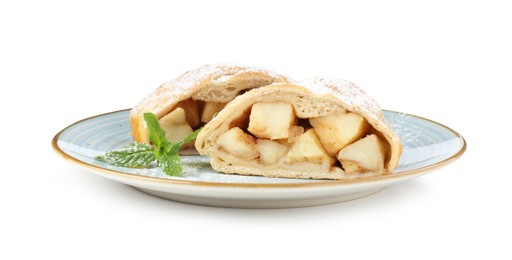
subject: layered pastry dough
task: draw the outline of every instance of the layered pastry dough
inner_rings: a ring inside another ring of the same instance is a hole
[[[390,174],[398,163],[402,148],[398,138],[385,121],[380,108],[375,101],[354,84],[343,80],[319,77],[300,83],[276,83],[249,91],[230,102],[203,129],[197,137],[195,145],[199,153],[211,157],[211,164],[214,170],[226,173],[275,177],[327,179],[343,179]]]
[[[148,136],[143,114],[147,112],[155,113],[162,127],[166,133],[166,137],[172,142],[180,140],[197,129],[209,122],[224,106],[238,95],[249,89],[255,88],[278,82],[290,82],[288,78],[265,69],[230,65],[208,65],[189,71],[179,77],[160,86],[147,96],[136,106],[130,111],[130,122],[134,140],[138,142],[149,143]],[[193,148],[193,144],[189,144],[183,148]]]

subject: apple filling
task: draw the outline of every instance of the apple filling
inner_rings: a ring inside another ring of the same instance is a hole
[[[386,145],[365,118],[352,112],[344,111],[333,113],[326,116],[311,118],[299,118],[295,112],[293,105],[287,102],[262,102],[253,104],[243,118],[238,118],[229,124],[228,130],[220,134],[215,142],[219,150],[244,161],[252,162],[267,167],[276,167],[295,168],[316,165],[321,165],[331,170],[335,168],[342,169],[346,174],[361,173],[380,173],[384,171],[386,155]]]
[[[213,119],[220,110],[224,107],[226,103],[208,102],[204,102],[190,98],[176,104],[172,111],[159,119],[159,123],[166,134],[167,139],[172,142],[177,142],[181,140]],[[194,149],[194,142],[192,142],[185,144],[182,149]]]

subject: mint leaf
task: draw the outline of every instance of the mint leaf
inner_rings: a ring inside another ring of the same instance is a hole
[[[139,143],[131,143],[130,145],[117,149],[113,150],[101,155],[94,157],[96,159],[113,165],[125,167],[143,167],[148,165],[156,159],[152,149],[154,149],[151,145]]]
[[[181,141],[178,143],[182,143],[180,144],[182,145],[189,142],[194,141],[197,137],[197,136],[202,129],[202,127],[196,130],[192,133],[187,136]]]
[[[154,152],[159,163],[160,168],[168,175],[173,176],[180,176],[182,171],[181,159],[178,153],[181,148],[183,144],[187,143],[196,139],[197,136],[202,128],[195,131],[187,136],[182,140],[176,143],[169,143],[162,149]]]
[[[143,117],[144,117],[146,124],[147,127],[149,140],[155,145],[157,150],[159,150],[164,147],[168,145],[169,143],[165,136],[165,132],[161,127],[157,118],[155,114],[149,113],[144,113]]]
[[[164,153],[159,157],[157,158],[159,165],[163,172],[170,176],[181,176],[182,169],[181,160],[180,156],[176,153]]]

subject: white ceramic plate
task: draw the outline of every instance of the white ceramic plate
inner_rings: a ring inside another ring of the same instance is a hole
[[[384,111],[385,118],[401,139],[403,146],[403,151],[399,165],[391,175],[343,181],[310,180],[231,175],[218,173],[211,169],[208,158],[203,156],[182,156],[183,172],[182,177],[169,177],[157,168],[137,169],[113,166],[96,160],[92,157],[128,144],[133,141],[129,124],[129,109],[104,114],[85,119],[68,126],[57,134],[52,141],[53,149],[65,159],[87,171],[134,187],[144,192],[160,197],[177,201],[212,206],[255,208],[278,208],[312,206],[340,202],[355,199],[377,192],[390,185],[408,180],[439,168],[459,157],[464,153],[466,146],[464,138],[458,133],[443,125],[427,119],[398,112]]]

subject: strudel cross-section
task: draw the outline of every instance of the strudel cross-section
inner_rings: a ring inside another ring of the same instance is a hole
[[[384,119],[379,105],[361,89],[354,84],[340,79],[318,77],[301,83],[279,82],[251,90],[237,97],[229,103],[210,121],[206,124],[196,139],[195,146],[199,153],[211,157],[211,164],[214,170],[226,173],[275,177],[324,179],[345,179],[390,174],[398,164],[402,148],[397,136],[388,125]]]

